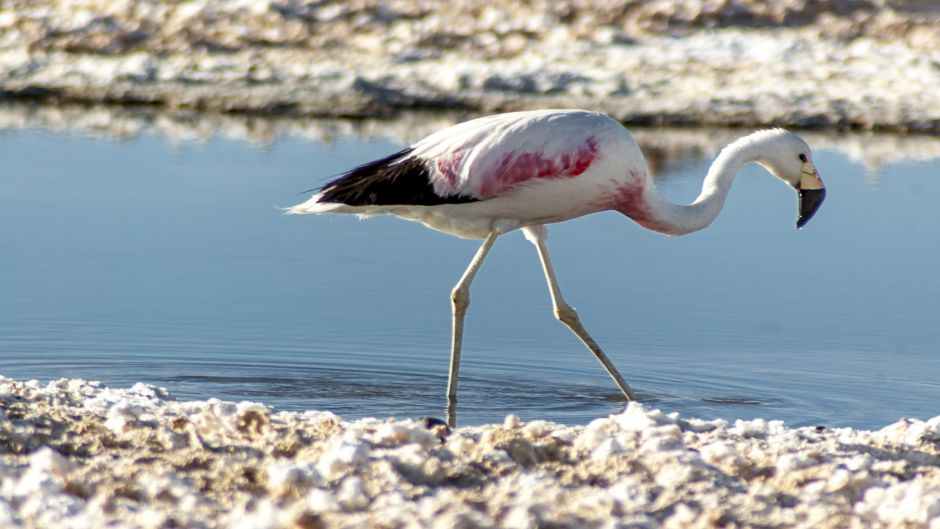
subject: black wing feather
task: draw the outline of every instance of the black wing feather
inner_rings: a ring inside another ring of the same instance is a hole
[[[476,198],[461,195],[441,196],[434,191],[427,162],[419,158],[410,156],[413,149],[409,147],[386,157],[358,166],[323,186],[319,203],[340,203],[353,206],[388,205],[433,205],[474,202]]]

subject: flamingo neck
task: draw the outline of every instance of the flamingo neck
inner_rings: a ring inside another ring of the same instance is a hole
[[[617,209],[648,229],[671,235],[683,235],[703,229],[711,224],[719,214],[736,175],[743,165],[757,159],[757,146],[746,138],[742,138],[725,147],[712,164],[703,182],[701,192],[693,202],[687,205],[675,204],[668,201],[662,196],[648,176],[642,189],[642,207],[618,207]]]

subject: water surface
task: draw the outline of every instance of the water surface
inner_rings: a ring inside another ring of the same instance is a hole
[[[77,133],[25,128],[0,135],[0,372],[14,378],[82,377],[122,387],[140,381],[168,387],[176,397],[260,400],[281,409],[328,409],[348,418],[442,416],[449,350],[449,292],[477,248],[478,242],[457,239],[394,218],[288,217],[276,209],[304,199],[298,193],[349,167],[401,148],[402,141],[341,136],[329,144],[282,136],[263,148],[244,141],[216,138],[200,143],[174,142],[148,133],[121,141]],[[940,273],[939,161],[894,161],[873,172],[831,147],[817,152],[816,162],[830,190],[826,204],[804,231],[795,231],[796,196],[756,166],[742,172],[717,222],[703,232],[675,239],[645,231],[617,213],[600,214],[551,227],[550,245],[563,292],[644,402],[685,416],[783,419],[789,424],[876,428],[905,416],[925,418],[940,414]],[[501,237],[474,284],[461,373],[459,423],[499,422],[505,414],[579,424],[622,409],[618,391],[588,351],[554,319],[535,252],[518,232]],[[688,201],[696,195],[709,159],[690,156],[665,162],[658,183],[671,200]]]

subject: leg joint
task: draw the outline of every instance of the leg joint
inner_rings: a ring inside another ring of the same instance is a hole
[[[451,291],[451,300],[454,308],[458,310],[466,310],[470,303],[470,296],[469,289],[458,286]]]
[[[577,313],[574,308],[566,304],[564,305],[555,306],[554,313],[556,319],[568,325],[572,325],[579,322],[579,318]]]

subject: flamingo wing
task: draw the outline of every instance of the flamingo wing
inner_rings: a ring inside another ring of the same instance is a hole
[[[403,150],[384,158],[357,167],[325,185],[317,199],[318,203],[340,203],[352,206],[387,205],[431,205],[472,202],[496,197],[516,187],[539,179],[576,177],[586,171],[601,153],[601,149],[612,135],[622,135],[627,131],[609,116],[592,112],[569,110],[548,110],[507,113],[471,120],[437,132]]]
[[[338,178],[326,184],[316,198],[318,203],[338,203],[353,206],[394,205],[438,205],[446,203],[460,203],[476,201],[475,198],[459,194],[440,194],[435,191],[428,165],[425,161],[411,155],[413,148],[406,148],[387,157],[364,164],[345,173]]]

